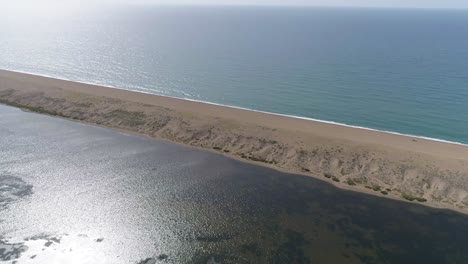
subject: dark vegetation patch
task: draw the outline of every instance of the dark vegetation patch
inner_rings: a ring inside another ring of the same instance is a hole
[[[404,192],[401,197],[409,201],[410,201],[426,202],[427,200],[427,199],[420,197],[409,194],[405,194]]]
[[[332,174],[328,173],[325,173],[324,176],[325,177],[329,179],[331,179],[335,182],[340,182],[339,178],[338,178]]]
[[[355,186],[356,184],[354,180],[350,179],[349,178],[346,182],[347,184],[351,186]]]
[[[249,156],[243,153],[239,156],[241,156],[241,158],[257,162],[260,162],[270,164],[277,164],[277,160],[276,162],[275,160],[269,161],[263,158],[253,157],[255,156]]]
[[[33,112],[55,116],[62,116],[61,113],[57,112],[53,110],[48,110],[40,106],[32,106],[24,104],[19,103],[14,101],[4,100],[6,99],[0,99],[0,103],[3,104],[27,110]]]
[[[105,114],[105,117],[118,119],[126,126],[139,126],[145,124],[145,120],[146,116],[143,112],[137,112],[127,111],[119,109],[117,109]]]
[[[263,139],[259,139],[259,143],[260,142],[264,144],[276,144],[279,142],[275,140],[269,140],[265,139],[261,138]]]
[[[75,102],[74,105],[79,107],[83,107],[88,108],[86,107],[91,107],[93,104],[89,102]]]

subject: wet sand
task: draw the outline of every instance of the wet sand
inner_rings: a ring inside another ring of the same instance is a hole
[[[306,120],[221,106],[80,83],[0,70],[0,102],[32,111],[137,133],[182,144],[216,151],[228,156],[290,172],[303,174],[330,182],[340,187],[373,194],[420,203],[435,207],[448,208],[468,213],[468,147],[459,145]]]

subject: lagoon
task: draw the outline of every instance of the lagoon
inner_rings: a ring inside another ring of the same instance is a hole
[[[166,263],[462,263],[468,262],[468,217],[460,214],[338,189],[324,182],[308,177],[284,173],[231,159],[218,154],[103,128],[21,111],[15,108],[0,106],[0,249],[0,261],[24,263],[140,263],[151,261]]]

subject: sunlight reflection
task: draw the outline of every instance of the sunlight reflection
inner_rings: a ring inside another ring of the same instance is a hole
[[[58,264],[65,263],[74,264],[109,263],[109,259],[104,254],[106,242],[100,238],[91,238],[86,235],[79,234],[67,235],[52,237],[46,236],[32,237],[23,242],[11,239],[7,242],[12,243],[23,243],[28,249],[16,260],[20,263],[43,263]]]

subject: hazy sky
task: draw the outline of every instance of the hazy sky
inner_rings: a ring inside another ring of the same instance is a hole
[[[410,7],[433,8],[468,8],[468,0],[140,0],[146,2],[159,3],[163,2],[165,3],[174,2],[196,4],[263,4],[286,5],[303,5],[326,6],[359,6],[382,7]]]
[[[424,8],[433,7],[468,8],[468,0],[249,0],[179,0],[181,1],[176,0],[172,2],[201,3],[201,2],[208,3],[215,3],[238,4],[259,4],[292,5],[336,6],[363,6],[386,7],[420,7]],[[168,2],[165,0],[146,0],[149,2]]]
[[[72,5],[87,5],[99,3],[111,4],[120,3],[144,3],[167,4],[235,4],[274,5],[301,5],[324,6],[358,6],[381,7],[408,7],[431,8],[468,8],[468,0],[5,0],[6,3],[0,4],[3,6],[8,5],[17,7],[19,6],[26,7],[44,7]]]
[[[39,16],[42,17],[68,16],[80,11],[97,6],[102,5],[141,4],[167,4],[190,5],[283,5],[306,6],[333,6],[362,7],[381,7],[404,8],[468,8],[468,0],[0,0],[0,18],[13,18],[26,17],[30,18]]]

